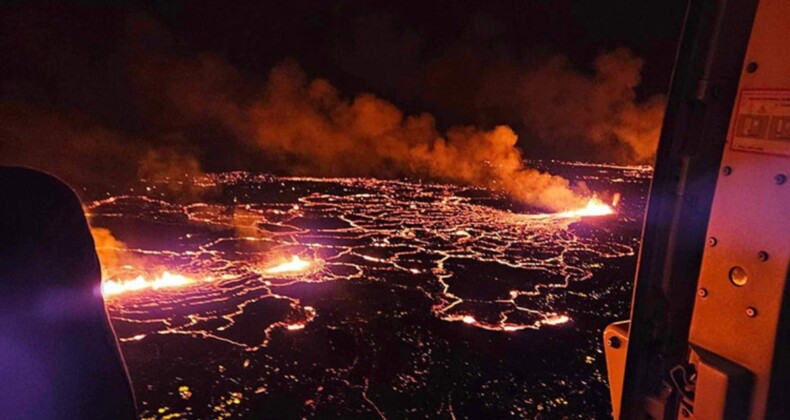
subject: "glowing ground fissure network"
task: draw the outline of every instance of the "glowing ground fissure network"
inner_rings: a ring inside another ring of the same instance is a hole
[[[274,330],[300,331],[322,313],[289,293],[290,286],[339,281],[388,282],[388,286],[419,291],[431,302],[429,310],[439,319],[502,332],[539,328],[573,321],[567,314],[553,312],[547,301],[553,292],[566,288],[571,282],[586,280],[604,259],[633,255],[634,247],[588,235],[577,235],[571,227],[582,218],[519,214],[476,203],[463,187],[358,178],[314,179],[236,173],[208,175],[200,184],[234,189],[264,185],[283,189],[301,183],[321,185],[318,191],[288,191],[290,199],[262,202],[234,198],[234,204],[198,202],[182,204],[147,195],[119,195],[96,201],[87,207],[94,224],[131,221],[173,227],[181,233],[164,240],[168,247],[152,244],[112,250],[118,254],[116,263],[106,269],[107,280],[138,278],[139,285],[106,297],[113,320],[133,325],[135,334],[120,337],[121,341],[138,341],[154,334],[179,334],[209,339],[255,352],[269,344]],[[250,307],[266,302],[284,304],[257,337],[234,332],[235,323]],[[491,296],[469,296],[462,286],[469,281],[485,281],[484,288],[495,290]],[[145,288],[145,279],[156,271],[166,271],[170,282]],[[506,275],[488,276],[489,271],[503,270]],[[276,268],[278,262],[296,267]],[[482,264],[485,270],[467,268]]]

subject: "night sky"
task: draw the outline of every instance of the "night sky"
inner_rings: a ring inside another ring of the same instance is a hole
[[[293,57],[312,75],[327,78],[348,94],[371,91],[413,112],[429,111],[452,124],[474,123],[475,113],[462,103],[472,101],[471,95],[482,67],[496,65],[501,59],[527,63],[554,53],[566,54],[579,67],[587,66],[599,52],[626,46],[648,62],[643,74],[643,94],[666,93],[685,7],[685,1],[547,0],[505,1],[482,2],[436,1],[405,2],[391,1],[312,1],[246,2],[231,8],[217,2],[190,6],[185,2],[158,2],[145,9],[161,22],[186,46],[194,50],[218,51],[235,65],[252,72],[263,73],[285,57]],[[450,78],[432,77],[431,70],[451,61],[457,68]]]
[[[367,91],[399,108],[406,116],[430,112],[440,133],[457,124],[487,130],[498,124],[508,124],[519,137],[518,146],[529,157],[635,162],[645,162],[645,154],[599,153],[602,148],[616,150],[619,143],[609,138],[589,143],[581,137],[620,118],[621,109],[632,103],[641,104],[667,91],[685,7],[684,0],[618,1],[552,0],[468,2],[446,1],[399,2],[365,1],[293,1],[195,2],[182,1],[132,2],[111,6],[102,2],[10,2],[0,11],[0,66],[3,133],[0,148],[8,155],[25,155],[17,143],[52,132],[79,131],[89,124],[123,139],[120,149],[136,143],[156,144],[197,156],[203,169],[266,168],[249,164],[250,143],[227,148],[227,138],[245,137],[222,124],[212,127],[182,123],[183,101],[168,105],[180,111],[168,111],[160,98],[151,98],[172,84],[201,72],[181,62],[207,56],[231,69],[233,76],[210,77],[224,89],[223,96],[238,100],[234,106],[243,107],[253,100],[242,96],[262,89],[271,69],[286,60],[297,65],[308,79],[321,78],[331,83],[345,101]],[[635,68],[636,79],[628,72],[628,86],[613,96],[583,108],[567,108],[567,104],[587,101],[584,89],[603,83],[592,68],[597,56],[626,48],[617,60]],[[562,73],[555,80],[568,91],[533,101],[535,86],[517,87],[532,80],[530,73],[559,57],[547,71]],[[536,113],[551,114],[554,102],[566,104],[553,114],[572,114],[585,125],[569,132],[542,129]],[[36,134],[25,131],[32,121],[55,119],[70,128],[41,126]],[[662,108],[659,97],[652,113],[658,127]],[[595,114],[613,102],[611,115]],[[152,68],[140,69],[152,63],[165,66],[167,70]],[[158,85],[149,81],[164,73]],[[210,83],[198,80],[195,85],[205,86]],[[84,146],[65,148],[85,151]],[[54,147],[46,142],[41,148]]]

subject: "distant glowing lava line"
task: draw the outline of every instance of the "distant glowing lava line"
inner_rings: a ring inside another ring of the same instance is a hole
[[[588,202],[586,206],[575,210],[570,210],[562,212],[551,214],[549,216],[564,218],[589,217],[596,216],[604,216],[616,213],[613,207],[605,203],[596,197],[592,197]]]
[[[264,270],[264,273],[269,274],[281,274],[290,273],[301,272],[307,269],[311,264],[311,262],[303,259],[295,255],[290,261],[282,263],[278,265],[270,267]]]
[[[165,271],[158,278],[148,279],[142,275],[138,275],[135,279],[125,281],[119,280],[105,280],[102,284],[102,293],[105,297],[130,292],[145,290],[156,290],[166,288],[178,287],[194,283],[194,280],[185,276],[178,274],[174,274]]]

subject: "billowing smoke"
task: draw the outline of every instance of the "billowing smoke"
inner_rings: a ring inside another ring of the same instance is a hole
[[[123,69],[124,110],[115,113],[127,115],[94,118],[90,111],[82,112],[7,102],[0,106],[0,163],[22,164],[48,170],[78,186],[110,181],[118,185],[140,178],[168,181],[175,193],[191,195],[199,192],[180,179],[209,170],[246,169],[284,174],[336,176],[410,177],[476,185],[498,190],[523,203],[555,211],[583,206],[589,193],[583,186],[572,186],[566,179],[525,167],[515,131],[499,122],[513,122],[525,141],[549,144],[572,149],[598,148],[597,157],[606,155],[620,161],[648,161],[654,152],[664,102],[660,96],[639,104],[635,92],[643,62],[624,49],[603,54],[595,60],[595,74],[578,72],[562,57],[554,57],[539,65],[482,66],[481,82],[468,88],[474,91],[475,103],[469,106],[492,111],[485,128],[458,125],[442,131],[431,114],[407,115],[391,103],[368,92],[346,97],[326,79],[310,79],[296,62],[289,59],[277,65],[266,75],[250,75],[239,71],[222,58],[209,54],[179,54],[174,42],[152,20],[137,17],[129,20],[129,35],[106,66]],[[129,127],[113,128],[112,118],[132,121]]]
[[[34,107],[21,105],[1,104],[0,109],[0,164],[13,164],[45,169],[65,179],[73,185],[91,185],[97,177],[102,176],[111,183],[118,180],[129,179],[135,175],[136,156],[138,153],[122,135],[107,129],[85,116],[76,114],[62,114],[47,111]]]
[[[161,98],[156,99],[169,115],[187,125],[212,121],[219,124],[235,138],[252,146],[266,156],[269,171],[326,176],[416,177],[484,186],[503,191],[518,201],[554,210],[583,206],[583,194],[573,190],[566,179],[523,167],[521,151],[516,147],[517,135],[505,125],[483,130],[471,126],[450,128],[442,134],[430,114],[407,116],[391,103],[366,92],[347,100],[328,81],[321,79],[310,80],[294,61],[285,61],[272,69],[264,85],[242,84],[243,77],[219,59],[209,56],[201,57],[173,62],[166,59],[148,60],[138,68],[145,92],[167,92],[167,103],[163,104]]]
[[[479,100],[482,107],[497,113],[523,127],[530,133],[530,140],[537,141],[559,152],[563,148],[577,148],[592,159],[625,163],[652,163],[657,146],[665,105],[665,95],[655,95],[642,102],[637,100],[636,88],[640,84],[643,60],[634,56],[629,50],[623,48],[598,55],[593,64],[594,73],[587,73],[576,70],[565,56],[556,55],[536,65],[525,68],[492,69],[484,75]]]
[[[309,81],[295,64],[285,63],[272,70],[262,98],[251,106],[250,119],[255,129],[255,140],[262,148],[291,156],[305,172],[329,174],[393,176],[408,175],[453,181],[497,188],[524,202],[554,209],[574,207],[580,204],[579,197],[570,190],[568,182],[564,179],[524,168],[520,151],[516,147],[517,135],[507,126],[498,126],[490,130],[483,130],[473,127],[452,127],[443,136],[437,129],[433,117],[429,115],[405,116],[392,104],[370,94],[362,94],[351,100],[344,100],[328,82],[320,79]]]
[[[96,227],[91,227],[90,230],[94,240],[95,246],[102,270],[102,278],[109,278],[111,274],[108,270],[127,265],[134,265],[139,262],[134,260],[128,252],[127,245],[123,242],[114,237],[109,229]]]
[[[614,140],[620,147],[609,147],[609,156],[620,152],[627,156],[614,156],[615,160],[643,163],[652,161],[656,150],[665,102],[663,96],[657,94],[643,103],[637,103],[635,89],[641,81],[642,60],[633,56],[628,50],[620,49],[599,55],[594,62],[595,75],[586,75],[573,71],[566,60],[556,56],[536,70],[522,75],[517,88],[521,102],[524,121],[535,131],[542,141],[585,140],[603,149],[601,153],[606,154],[607,146]]]
[[[188,193],[194,194],[194,185],[180,181],[202,174],[197,159],[187,152],[180,151],[173,145],[157,145],[107,127],[87,116],[79,113],[60,113],[36,107],[17,104],[0,104],[0,164],[19,165],[42,169],[57,175],[74,187],[99,186],[106,188],[125,188],[131,181],[142,178],[157,182],[174,191],[180,197]]]
[[[528,55],[518,54],[525,41],[508,37],[501,18],[483,14],[469,17],[455,41],[446,41],[438,49],[412,28],[397,25],[391,16],[373,14],[354,21],[354,36],[338,45],[335,59],[346,72],[405,104],[417,99],[428,109],[433,109],[443,120],[472,121],[478,124],[508,124],[520,135],[520,147],[532,154],[553,158],[623,163],[652,163],[663,115],[664,95],[645,96],[645,92],[637,92],[647,69],[666,77],[668,73],[645,68],[646,63],[626,48],[603,51],[590,62],[574,61],[563,55],[547,55],[533,51]],[[386,76],[391,73],[398,73],[396,78]],[[651,61],[652,65],[667,65]]]

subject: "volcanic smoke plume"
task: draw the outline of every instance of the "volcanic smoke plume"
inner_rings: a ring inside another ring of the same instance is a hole
[[[581,75],[571,69],[567,61],[560,56],[554,57],[535,71],[522,75],[517,86],[522,102],[522,115],[526,123],[535,130],[542,139],[568,140],[583,139],[601,149],[599,155],[607,155],[614,161],[641,163],[652,163],[656,151],[665,104],[665,96],[656,94],[643,103],[636,101],[635,87],[641,82],[641,72],[644,62],[623,48],[597,56],[594,63],[595,74],[591,76]]]
[[[406,116],[394,105],[369,93],[363,93],[350,100],[343,98],[335,87],[323,79],[310,80],[294,61],[286,61],[273,68],[264,86],[251,86],[240,82],[243,77],[216,57],[202,56],[191,60],[175,62],[166,59],[148,60],[139,67],[143,92],[167,92],[164,104],[161,97],[145,99],[157,103],[185,126],[213,121],[241,141],[263,153],[271,171],[300,175],[393,177],[404,176],[434,179],[484,186],[502,191],[520,202],[553,210],[582,207],[586,201],[584,187],[573,190],[566,179],[524,167],[522,154],[516,146],[517,136],[508,126],[497,126],[488,131],[471,126],[453,127],[442,134],[430,114]],[[243,92],[259,92],[251,98],[249,93],[233,94],[237,86],[245,86]]]
[[[426,107],[453,121],[474,121],[478,124],[508,124],[519,134],[521,147],[531,156],[626,164],[652,162],[663,117],[664,95],[649,95],[644,91],[637,93],[646,64],[656,66],[656,62],[647,63],[626,48],[603,50],[589,63],[560,54],[541,53],[539,44],[528,56],[516,53],[505,45],[517,41],[503,37],[497,18],[485,15],[472,16],[459,37],[438,49],[412,28],[402,28],[388,15],[370,15],[355,22],[355,35],[337,46],[335,57],[345,71],[386,93],[386,97],[408,102],[418,98]]]
[[[588,159],[627,164],[651,164],[655,156],[666,100],[665,95],[654,95],[643,101],[637,101],[636,87],[640,84],[644,61],[625,48],[597,55],[593,63],[594,73],[587,73],[576,70],[565,56],[559,55],[552,56],[533,66],[516,66],[507,62],[485,70],[477,97],[478,106],[483,113],[494,115],[528,131],[530,140],[543,144],[558,153],[565,149],[574,149],[584,154]]]
[[[590,194],[583,185],[571,186],[566,179],[525,167],[515,131],[506,125],[492,125],[490,129],[459,125],[442,131],[431,114],[406,115],[393,104],[368,92],[345,98],[328,80],[310,79],[295,61],[287,60],[274,67],[264,80],[241,72],[221,58],[211,54],[177,54],[169,36],[154,22],[140,17],[129,19],[129,33],[107,67],[124,67],[123,78],[130,99],[124,99],[136,126],[121,128],[92,112],[7,101],[0,105],[0,164],[22,164],[49,170],[77,186],[110,181],[116,186],[142,177],[169,180],[201,173],[202,169],[221,170],[244,169],[282,174],[327,176],[408,177],[482,186],[500,191],[523,203],[556,211],[584,207]],[[532,140],[562,144],[626,145],[624,154],[629,160],[646,161],[654,154],[663,101],[659,96],[643,104],[635,102],[634,88],[639,82],[642,62],[623,49],[602,55],[595,61],[595,76],[578,73],[562,58],[554,58],[532,70],[510,69],[515,76],[501,78],[507,85],[487,83],[477,96],[510,121],[514,112]],[[186,183],[170,182],[178,193],[196,193]],[[492,79],[509,72],[494,67],[483,76]]]
[[[165,141],[146,141],[107,127],[89,116],[76,112],[62,113],[23,104],[0,104],[0,164],[27,166],[45,170],[61,177],[75,187],[100,185],[105,188],[118,189],[139,178],[160,181],[180,195],[196,194],[194,185],[180,181],[202,174],[199,163],[193,155],[182,152]]]

